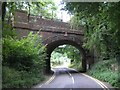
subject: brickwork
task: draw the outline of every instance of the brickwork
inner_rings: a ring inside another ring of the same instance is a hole
[[[70,37],[72,37],[72,39],[73,41],[78,40],[76,38],[82,39],[78,41],[75,41],[79,43],[83,41],[83,35],[82,30],[78,31],[73,29],[72,30],[69,24],[64,22],[52,20],[42,18],[41,16],[29,16],[28,18],[28,15],[26,11],[23,11],[19,10],[15,12],[15,15],[13,23],[13,27],[16,28],[17,32],[17,33],[21,34],[19,35],[20,37],[28,35],[29,32],[31,31],[35,32],[40,31],[41,36],[43,37],[43,41],[47,39],[48,37],[49,39],[49,40],[46,40],[50,42],[50,41],[50,37],[51,39],[55,38],[53,39],[58,38],[54,36],[60,36],[58,35],[62,34],[60,38],[60,39],[64,39],[64,38],[66,39]],[[45,43],[48,44],[47,42]]]
[[[39,16],[29,16],[28,18],[27,12],[23,11],[16,11],[15,14],[14,22],[15,20],[14,24],[16,24],[13,26],[18,27],[21,25],[23,25],[22,28],[29,28],[35,30],[39,30],[42,26],[42,28],[46,27],[44,28],[48,27],[52,27],[63,28],[70,28],[70,25],[69,24],[64,22],[58,21],[47,19],[45,19]]]
[[[85,71],[86,69],[86,56],[87,56],[85,51],[83,47],[82,46],[84,41],[83,36],[84,38],[84,35],[82,31],[83,31],[83,29],[81,26],[81,30],[78,31],[78,30],[71,29],[70,25],[67,23],[59,21],[45,19],[40,16],[28,16],[27,12],[18,10],[18,11],[15,12],[15,15],[13,23],[12,23],[14,28],[16,28],[16,31],[20,37],[22,37],[27,36],[30,31],[33,31],[34,33],[39,32],[39,33],[42,37],[43,44],[45,44],[47,48],[48,58],[49,56],[47,63],[47,67],[50,71],[50,56],[53,50],[58,46],[64,44],[70,44],[74,46],[80,50],[82,51],[83,59],[83,67]]]

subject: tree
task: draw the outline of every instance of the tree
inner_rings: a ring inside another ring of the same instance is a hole
[[[62,55],[63,57],[67,56],[67,58],[71,60],[71,65],[73,69],[75,66],[75,69],[81,69],[81,66],[82,56],[79,50],[73,46],[71,45],[65,45],[61,47],[57,47],[54,51],[54,53],[52,54],[55,58],[52,59],[59,59]],[[59,55],[58,56],[58,54],[59,54]]]
[[[54,18],[52,17],[57,18],[56,15],[55,11],[54,13],[52,12],[57,10],[57,8],[52,0],[50,0],[46,2],[45,0],[41,0],[40,2],[3,2],[2,5],[2,19],[4,22],[5,16],[8,21],[11,20],[12,16],[13,18],[14,13],[17,9],[24,10],[26,10],[30,16],[30,14],[33,15],[40,15],[44,17],[45,18]]]
[[[90,50],[93,49],[97,51],[97,56],[102,57],[102,59],[106,59],[114,57],[117,57],[118,53],[120,57],[120,36],[119,38],[120,32],[120,25],[119,27],[120,21],[118,16],[120,16],[120,2],[116,3],[83,3],[79,2],[79,3],[72,2],[68,2],[65,7],[70,13],[74,15],[74,17],[79,18],[77,19],[78,25],[76,26],[82,25],[86,28],[84,32],[85,36],[85,40],[86,42],[84,44],[85,47]],[[80,22],[84,22],[85,23],[80,23]]]

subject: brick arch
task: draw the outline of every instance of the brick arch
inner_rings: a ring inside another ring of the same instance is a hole
[[[48,37],[48,39],[43,40],[43,43],[46,44],[47,48],[48,46],[48,50],[50,46],[50,51],[52,51],[52,49],[53,49],[59,46],[59,45],[68,44],[72,45],[79,49],[79,50],[82,49],[80,50],[84,49],[82,47],[83,43],[79,37],[72,37],[68,36],[70,37],[65,37],[62,35],[57,35],[59,36],[54,36]],[[54,45],[54,46],[53,47],[53,45]]]
[[[47,50],[47,56],[48,54],[47,58],[48,56],[46,63],[46,72],[48,72],[49,73],[51,69],[50,62],[51,54],[54,50],[56,48],[61,45],[62,45],[66,44],[71,45],[75,47],[81,52],[82,58],[82,70],[80,71],[85,72],[86,70],[86,54],[84,48],[82,48],[81,44],[79,44],[76,42],[72,40],[67,38],[68,39],[61,39],[57,40],[53,39],[55,40],[53,41],[46,46]]]
[[[67,40],[72,42],[72,41],[81,46],[82,46],[83,42],[84,41],[82,41],[80,36],[74,36],[76,35],[70,36],[66,36],[62,35],[58,34],[60,35],[56,34],[55,36],[51,36],[47,37],[44,39],[43,40],[44,45],[45,44],[49,44],[53,42],[63,40]]]

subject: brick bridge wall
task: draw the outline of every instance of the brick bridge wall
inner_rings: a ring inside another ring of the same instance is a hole
[[[28,16],[27,12],[25,11],[21,11],[19,10],[15,12],[15,16],[12,25],[13,23],[13,27],[16,28],[16,31],[20,37],[23,37],[28,35],[30,31],[33,31],[33,33],[40,32],[38,33],[42,36],[42,40],[44,44],[48,47],[49,55],[51,54],[51,53],[54,49],[56,47],[63,44],[70,44],[75,46],[83,52],[83,55],[84,59],[87,58],[85,50],[82,48],[83,40],[84,35],[82,31],[83,31],[83,30],[82,26],[79,31],[77,30],[72,29],[69,24],[64,22],[58,21],[47,19],[45,19],[40,16]],[[83,63],[86,63],[86,60],[83,60]],[[86,68],[85,64],[83,64],[83,67]],[[93,60],[88,60],[91,61]]]
[[[64,33],[68,32],[67,33],[79,35],[80,33],[80,35],[84,33],[82,33],[83,28],[81,26],[81,31],[76,31],[78,30],[71,29],[70,25],[67,23],[55,20],[45,19],[40,16],[29,16],[28,18],[28,15],[26,11],[16,11],[15,14],[13,25],[14,28],[21,29],[27,32],[26,30],[28,30],[29,33],[29,31],[33,31],[35,32],[40,30],[42,32],[51,32],[60,33]],[[25,36],[27,35],[23,33],[24,34],[20,33],[21,37],[22,36],[26,35]]]

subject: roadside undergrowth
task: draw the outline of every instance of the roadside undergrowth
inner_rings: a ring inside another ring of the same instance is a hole
[[[115,59],[110,59],[112,60],[106,60],[100,61],[93,65],[92,68],[86,73],[104,82],[108,82],[110,84],[114,87],[119,87],[120,86],[120,82],[118,78],[119,78],[118,73],[119,73],[118,70],[118,64],[117,64]]]

